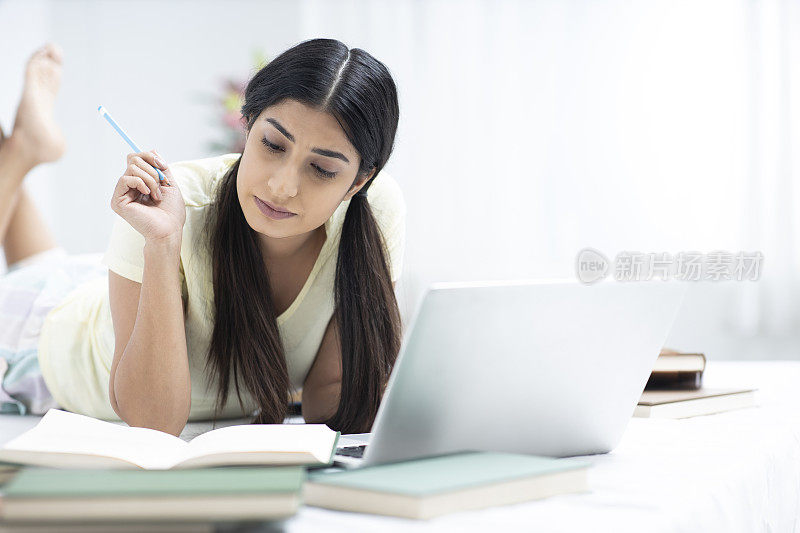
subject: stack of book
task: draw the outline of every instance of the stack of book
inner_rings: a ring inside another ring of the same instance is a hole
[[[461,453],[346,471],[330,468],[340,434],[321,424],[236,425],[210,431],[188,441],[151,429],[122,426],[52,408],[34,428],[9,441],[0,451],[0,476],[5,474],[6,484],[0,480],[0,525],[88,526],[139,524],[144,530],[146,525],[277,520],[294,515],[302,503],[337,509],[420,518],[426,518],[456,511],[527,501],[565,493],[586,491],[588,463],[570,459],[557,459],[527,455],[480,452]]]
[[[755,389],[727,388],[707,388],[702,386],[702,379],[706,364],[706,358],[703,353],[681,352],[664,347],[660,353],[652,372],[634,412],[634,417],[659,418],[686,418],[695,416],[712,414],[756,405],[755,396]]]
[[[306,465],[331,465],[339,434],[322,424],[253,424],[232,426],[209,431],[187,442],[170,434],[146,428],[127,427],[52,408],[35,427],[8,442],[0,451],[0,460],[5,464],[25,465],[0,490],[0,516],[5,523],[59,523],[103,521],[227,521],[280,519],[293,515],[299,507]]]

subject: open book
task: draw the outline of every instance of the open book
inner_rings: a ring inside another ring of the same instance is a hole
[[[198,436],[188,442],[164,432],[146,428],[124,426],[57,409],[50,409],[36,426],[7,443],[0,451],[0,461],[50,467],[83,468],[141,469],[152,470],[230,465],[279,465],[330,464],[340,435],[323,424],[257,424],[237,425],[213,430]]]

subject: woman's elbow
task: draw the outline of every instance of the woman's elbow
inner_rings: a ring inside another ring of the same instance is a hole
[[[120,417],[131,427],[140,427],[152,429],[173,435],[179,437],[188,422],[188,416],[177,418],[163,418],[159,419],[151,417]]]
[[[321,387],[305,388],[303,392],[301,406],[303,418],[306,423],[324,423],[332,417],[338,409],[340,396],[341,382],[337,381]]]
[[[151,406],[145,405],[141,402],[136,400],[130,406],[124,401],[117,399],[115,411],[119,417],[131,427],[142,427],[152,429],[179,436],[187,424],[190,410],[190,400],[186,402],[181,402],[171,407],[165,405]]]

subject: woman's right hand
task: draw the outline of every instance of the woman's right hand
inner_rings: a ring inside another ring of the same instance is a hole
[[[131,153],[127,154],[127,167],[123,175],[118,181],[111,200],[111,208],[126,221],[148,241],[154,241],[181,236],[185,218],[185,204],[181,193],[173,178],[170,170],[154,150],[149,152]],[[160,169],[166,178],[159,186],[160,180],[155,168]]]

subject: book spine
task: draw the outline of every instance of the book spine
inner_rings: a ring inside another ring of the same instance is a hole
[[[666,389],[689,390],[696,390],[702,387],[702,372],[694,372],[678,371],[676,372],[653,372],[645,385],[645,390],[662,390]]]

